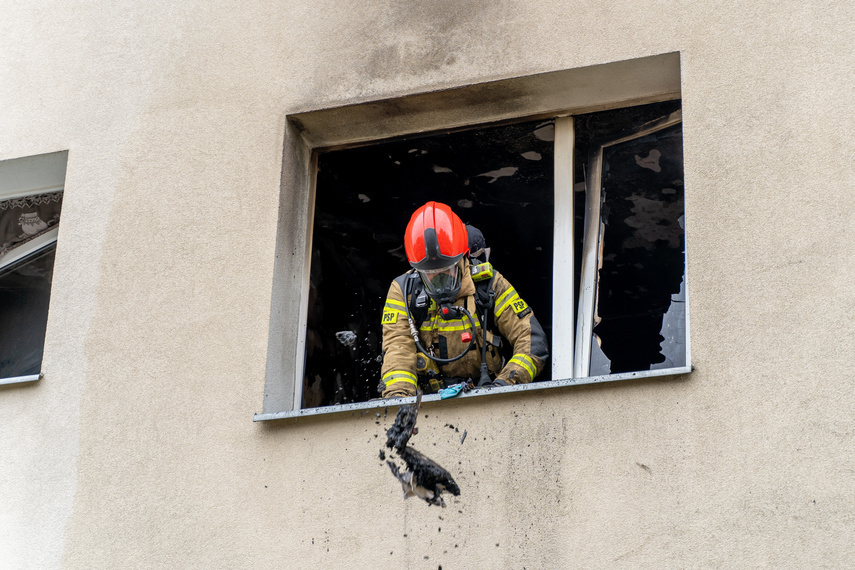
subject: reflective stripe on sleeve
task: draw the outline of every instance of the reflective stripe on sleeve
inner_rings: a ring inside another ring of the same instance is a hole
[[[527,355],[523,354],[516,354],[511,358],[510,363],[514,363],[520,366],[528,371],[532,380],[535,378],[537,370],[536,366],[532,358]]]
[[[384,308],[384,312],[394,312],[406,316],[406,308],[404,304],[387,298]]]
[[[403,370],[392,370],[383,375],[382,380],[386,386],[396,382],[406,382],[417,386],[416,375],[411,372]]]
[[[498,298],[495,304],[495,314],[496,318],[500,317],[507,307],[516,300],[519,299],[519,296],[513,288],[509,288],[505,293]]]
[[[399,315],[406,318],[406,308],[404,303],[391,299],[387,298],[382,315],[381,324],[395,324]]]
[[[501,305],[508,295],[511,295],[516,293],[514,288],[510,287],[501,295],[496,299],[495,304],[497,306]]]

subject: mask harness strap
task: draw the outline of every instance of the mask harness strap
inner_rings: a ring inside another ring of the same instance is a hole
[[[494,297],[493,284],[494,276],[491,276],[488,287],[489,297],[489,303],[483,308],[482,317],[482,348],[480,372],[480,379],[478,385],[481,386],[491,383],[492,381],[489,375],[486,358],[488,322],[487,323],[488,312],[493,306]]]

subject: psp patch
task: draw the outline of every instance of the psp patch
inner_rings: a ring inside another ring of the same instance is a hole
[[[518,316],[523,316],[519,315],[528,308],[527,304],[520,298],[519,298],[511,303],[511,307]]]
[[[398,313],[396,311],[388,310],[383,312],[381,324],[393,324],[397,322],[397,317]]]

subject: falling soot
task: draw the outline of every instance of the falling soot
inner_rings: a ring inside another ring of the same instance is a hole
[[[355,332],[349,331],[342,331],[335,333],[336,339],[342,344],[347,347],[352,347],[356,344],[357,336]]]

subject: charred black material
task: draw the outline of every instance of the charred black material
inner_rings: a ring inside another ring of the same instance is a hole
[[[392,460],[387,460],[386,462],[390,469],[393,475],[400,480],[404,477],[398,465],[396,465]]]
[[[391,449],[394,448],[400,453],[406,446],[410,438],[415,433],[415,425],[418,414],[418,405],[404,405],[399,407],[395,422],[386,432],[387,436],[386,446]]]
[[[425,500],[428,504],[446,507],[441,494],[447,491],[456,496],[460,494],[459,488],[448,471],[416,450],[407,446],[410,437],[418,432],[415,426],[421,402],[421,392],[418,392],[416,404],[400,406],[394,424],[387,431],[387,447],[396,451],[401,460],[405,462],[407,469],[403,471],[393,460],[386,461],[392,473],[402,484],[405,499],[411,496],[417,496]],[[381,459],[385,459],[385,455],[381,449]]]
[[[411,447],[406,447],[398,452],[401,458],[406,464],[409,470],[414,473],[414,478],[419,485],[434,492],[437,496],[446,491],[456,496],[460,495],[460,489],[449,472],[417,450]]]

